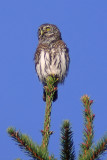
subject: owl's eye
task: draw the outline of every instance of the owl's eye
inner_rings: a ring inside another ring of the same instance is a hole
[[[51,30],[49,26],[48,28],[47,26],[46,31],[50,31]]]

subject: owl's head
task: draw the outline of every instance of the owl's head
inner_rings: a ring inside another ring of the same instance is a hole
[[[43,24],[39,27],[38,32],[38,38],[40,43],[48,43],[48,44],[53,41],[60,40],[61,38],[61,34],[59,30],[55,25],[51,24]]]

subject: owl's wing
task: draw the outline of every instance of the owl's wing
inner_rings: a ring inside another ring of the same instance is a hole
[[[49,61],[50,57],[49,55],[50,51],[49,46],[46,44],[39,44],[35,53],[34,59],[35,61],[35,69],[38,75],[39,79],[42,83],[45,83],[45,78],[48,73],[47,72],[47,66],[49,66],[50,60]]]
[[[54,42],[54,47],[53,45],[54,51],[55,53],[59,53],[64,56],[66,64],[66,71],[68,72],[70,60],[69,53],[69,49],[68,49],[66,44],[61,40],[58,40],[55,44]]]
[[[42,51],[47,51],[48,46],[44,44],[39,44],[37,48],[34,56],[35,66],[39,63],[40,55]]]

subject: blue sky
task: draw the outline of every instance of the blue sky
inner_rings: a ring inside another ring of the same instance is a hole
[[[29,135],[33,140],[39,144],[41,144],[42,138],[40,131],[43,127],[45,108],[45,104],[42,99],[42,85],[39,81],[35,71],[33,58],[38,43],[37,32],[39,26],[44,23],[51,23],[57,25],[61,31],[63,40],[65,41],[70,51],[70,57],[71,61],[70,66],[69,73],[65,81],[64,85],[60,85],[58,89],[58,100],[53,105],[51,119],[51,129],[55,133],[50,137],[49,150],[50,154],[54,154],[59,160],[60,140],[60,129],[63,119],[69,119],[72,124],[72,128],[74,133],[74,142],[77,155],[79,151],[79,146],[82,141],[83,121],[82,113],[83,109],[80,99],[82,95],[87,94],[95,101],[92,107],[95,116],[94,125],[95,135],[94,139],[96,143],[101,138],[107,130],[107,52],[107,0],[75,0],[56,0],[52,1],[48,0],[8,0],[0,1],[0,76],[0,140],[1,144],[0,155],[0,159],[5,160],[12,160],[19,157],[24,160],[30,160],[16,144],[8,135],[6,131],[9,126],[14,126],[18,130]],[[102,159],[107,158],[106,154]]]

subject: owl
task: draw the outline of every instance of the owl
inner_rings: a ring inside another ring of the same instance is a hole
[[[46,86],[46,80],[47,76],[51,75],[55,75],[58,79],[58,82],[55,87],[60,83],[63,83],[65,78],[66,77],[68,72],[70,59],[69,56],[69,51],[66,45],[62,39],[60,29],[59,31],[58,27],[52,24],[43,24],[39,27],[38,32],[38,41],[39,41],[35,54],[34,58],[35,62],[35,67],[39,80],[42,82],[43,86]],[[53,99],[54,102],[57,98],[58,96],[57,91],[56,89]],[[46,101],[46,94],[44,89],[43,92],[43,100]]]

